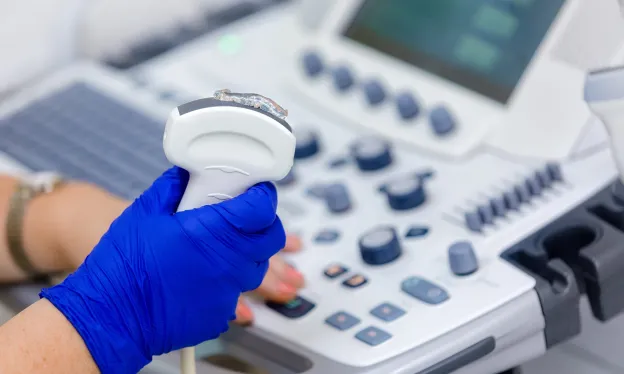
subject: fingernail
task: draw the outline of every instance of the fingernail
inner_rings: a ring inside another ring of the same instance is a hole
[[[242,304],[237,307],[236,313],[240,322],[249,322],[252,318],[252,313],[250,309],[246,305]]]
[[[282,294],[291,294],[296,292],[296,289],[292,286],[288,284],[284,283],[280,283],[278,286],[278,292]]]

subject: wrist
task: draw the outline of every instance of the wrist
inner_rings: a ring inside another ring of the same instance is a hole
[[[43,289],[39,296],[49,301],[71,324],[80,336],[102,374],[110,373],[123,374],[137,373],[151,361],[151,356],[143,342],[141,333],[143,329],[142,323],[123,311],[135,305],[127,305],[118,297],[117,288],[108,282],[106,276],[98,266],[96,261],[90,262],[88,258],[83,265],[60,284],[50,288]],[[147,327],[148,331],[152,328]]]
[[[21,243],[16,247],[21,247],[27,260],[37,273],[46,274],[67,270],[67,261],[62,255],[58,239],[59,225],[57,218],[56,210],[53,203],[59,193],[59,190],[64,187],[60,186],[49,192],[35,195],[20,202],[15,206],[21,206],[22,211],[22,215],[18,214],[11,219],[16,223],[21,222],[12,228],[14,234],[21,236]]]

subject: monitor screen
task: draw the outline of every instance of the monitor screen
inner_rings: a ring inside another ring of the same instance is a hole
[[[362,5],[345,31],[345,37],[387,54],[502,103],[507,102],[566,0],[363,0]]]

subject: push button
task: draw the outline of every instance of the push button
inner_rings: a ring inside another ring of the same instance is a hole
[[[373,80],[365,83],[363,87],[367,100],[370,105],[376,105],[380,103],[384,100],[386,96],[385,91],[381,83],[375,80]]]
[[[393,321],[404,315],[405,311],[400,308],[393,305],[389,303],[384,303],[371,310],[370,314],[384,321],[389,322]]]
[[[407,238],[414,238],[426,236],[429,232],[429,228],[428,227],[420,226],[413,226],[408,229],[408,230],[405,236]]]
[[[397,108],[401,117],[405,120],[409,120],[418,116],[420,112],[420,107],[418,103],[414,97],[411,93],[402,93],[397,96],[396,100]]]
[[[539,181],[535,176],[532,176],[527,178],[526,177],[525,184],[528,190],[532,196],[537,196],[541,194],[543,190],[543,189]]]
[[[306,194],[311,197],[313,198],[322,199],[325,197],[325,187],[326,186],[318,184],[320,185],[315,185],[311,186],[306,189]]]
[[[441,303],[449,299],[448,293],[442,288],[424,279],[415,276],[407,279],[402,282],[401,287],[402,290],[411,296],[427,304],[436,305]]]
[[[507,208],[504,199],[501,197],[495,197],[490,200],[490,204],[493,212],[495,216],[499,217],[503,217],[505,216],[507,212]]]
[[[343,331],[349,329],[354,326],[361,322],[359,319],[345,312],[338,312],[327,318],[325,322],[331,326],[339,330]]]
[[[306,52],[303,57],[303,64],[306,74],[311,77],[315,77],[319,75],[324,69],[324,65],[320,57],[317,53],[313,52]]]
[[[334,230],[323,230],[317,234],[314,240],[318,243],[330,243],[334,242],[339,238],[340,234],[338,231]]]
[[[479,232],[483,229],[484,223],[482,218],[478,211],[472,211],[470,212],[466,212],[465,215],[465,223],[468,229],[475,232]]]
[[[348,211],[352,206],[350,197],[346,187],[341,184],[332,184],[325,187],[323,193],[323,198],[325,199],[328,209],[333,213],[342,213]]]
[[[312,310],[316,305],[300,296],[297,296],[296,298],[284,304],[269,301],[265,303],[269,308],[283,315],[288,318],[294,319],[299,318],[305,315]]]
[[[528,203],[531,199],[531,193],[527,185],[525,184],[519,184],[514,187],[514,191],[518,198],[521,204],[522,203]]]
[[[346,66],[342,66],[335,69],[333,73],[334,84],[337,89],[341,91],[345,91],[352,87],[354,83],[354,78],[352,72]]]
[[[349,278],[343,282],[343,285],[350,288],[358,288],[364,285],[368,282],[366,278],[367,277],[361,276],[363,275],[356,274]]]
[[[326,268],[324,272],[325,276],[326,276],[331,279],[334,279],[346,273],[348,270],[347,268],[341,265],[335,264],[333,264]]]
[[[491,205],[487,204],[478,207],[477,209],[483,223],[488,224],[492,224],[494,220],[494,213]]]
[[[349,163],[349,160],[347,158],[341,157],[340,158],[336,158],[330,161],[328,166],[332,169],[336,169],[341,167],[344,166]]]
[[[456,125],[455,120],[448,109],[442,106],[433,109],[430,114],[430,123],[434,133],[440,136],[446,135],[453,131]]]
[[[560,164],[556,163],[550,163],[546,165],[546,171],[549,176],[555,181],[563,181],[563,175],[562,170]]]
[[[553,181],[552,177],[545,171],[543,170],[539,170],[535,172],[535,177],[539,183],[541,187],[546,188],[550,188],[552,185]]]
[[[516,210],[519,208],[520,204],[520,200],[517,194],[513,191],[508,191],[503,194],[503,199],[505,203],[506,208],[510,210]]]
[[[371,326],[357,333],[355,336],[357,339],[371,346],[376,346],[381,344],[385,342],[391,338],[391,335],[388,333],[375,327]]]

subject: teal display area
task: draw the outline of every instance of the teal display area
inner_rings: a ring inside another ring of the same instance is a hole
[[[363,5],[345,32],[348,38],[405,61],[431,73],[442,77],[500,102],[506,102],[511,95],[566,0],[551,0],[547,1],[525,0],[367,0]]]

